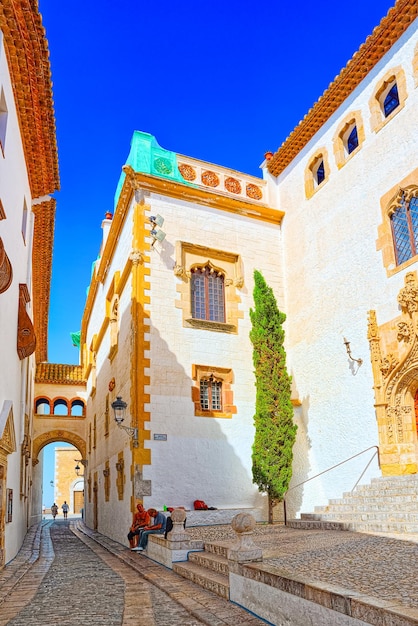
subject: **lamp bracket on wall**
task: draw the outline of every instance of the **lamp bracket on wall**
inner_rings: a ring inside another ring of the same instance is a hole
[[[346,340],[345,336],[343,339],[344,345],[345,343],[347,353],[350,359],[358,364],[358,368],[359,367],[362,365],[363,361],[361,358],[355,359],[357,358],[352,357],[350,346],[350,342]]]

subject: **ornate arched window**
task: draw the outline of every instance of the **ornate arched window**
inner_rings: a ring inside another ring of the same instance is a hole
[[[192,318],[220,322],[225,322],[225,310],[224,275],[219,271],[208,265],[204,267],[199,267],[193,268],[191,278],[191,292]]]
[[[396,261],[396,265],[400,265],[418,254],[418,194],[416,188],[414,191],[410,190],[408,194],[403,189],[396,207],[390,215]]]

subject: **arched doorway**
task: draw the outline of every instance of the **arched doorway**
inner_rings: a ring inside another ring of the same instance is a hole
[[[49,515],[51,505],[55,502],[58,507],[58,520],[62,513],[62,506],[65,501],[70,507],[69,514],[81,514],[84,504],[84,474],[87,463],[85,456],[86,446],[84,440],[76,434],[63,430],[52,430],[36,437],[33,442],[33,460],[34,470],[33,474],[35,486],[33,493],[32,511],[45,515]],[[43,463],[39,464],[41,452],[43,459]]]

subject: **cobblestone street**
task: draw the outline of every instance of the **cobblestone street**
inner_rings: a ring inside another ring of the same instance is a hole
[[[17,558],[0,573],[0,626],[42,626],[51,624],[74,625],[88,625],[185,626],[239,624],[243,626],[254,626],[264,623],[242,609],[210,593],[183,579],[167,569],[128,551],[120,545],[121,552],[125,552],[136,567],[130,566],[78,530],[76,521],[64,521],[43,521],[36,534],[35,528],[30,529],[23,549]],[[138,565],[147,570],[147,578],[154,578],[156,585],[144,579],[138,571]],[[202,619],[195,615],[201,610]],[[29,558],[32,553],[40,558]]]

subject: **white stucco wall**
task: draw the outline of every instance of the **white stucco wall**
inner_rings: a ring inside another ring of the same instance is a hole
[[[151,440],[147,443],[152,451],[152,465],[144,467],[144,477],[152,480],[152,496],[144,500],[158,507],[182,505],[192,509],[194,499],[203,499],[210,507],[256,507],[264,504],[265,500],[252,483],[251,452],[254,434],[253,419],[255,404],[255,391],[252,358],[252,346],[249,339],[250,327],[249,310],[253,305],[253,269],[260,270],[280,301],[283,297],[280,276],[280,236],[279,227],[178,200],[169,200],[154,195],[149,199],[152,215],[159,214],[164,217],[163,229],[167,234],[162,246],[156,244],[151,254],[151,350],[150,420]],[[241,255],[244,275],[244,287],[236,290],[242,300],[238,308],[245,315],[238,322],[238,335],[184,327],[181,310],[174,305],[181,298],[176,289],[182,280],[174,275],[176,241],[187,242]],[[233,392],[237,413],[230,419],[195,416],[191,393],[193,364],[231,368],[233,372]],[[167,441],[153,440],[154,434],[167,434]]]
[[[270,186],[276,185],[277,206],[286,212],[283,224],[285,281],[285,311],[287,315],[287,350],[290,370],[302,407],[294,412],[299,427],[292,486],[379,442],[374,411],[373,382],[367,336],[367,311],[376,309],[378,324],[398,316],[397,294],[404,283],[405,272],[417,269],[416,263],[388,278],[380,251],[375,250],[379,226],[382,222],[380,198],[417,167],[418,91],[415,84],[412,65],[417,38],[415,23],[403,36],[276,181],[267,175]],[[353,487],[370,457],[369,453],[289,494],[292,512],[312,511],[315,504],[323,504]],[[377,134],[371,129],[369,101],[388,70],[401,65],[406,75],[408,96],[404,105]],[[358,153],[353,155],[339,171],[335,161],[332,141],[338,126],[349,112],[360,110],[365,130],[365,140]],[[329,178],[310,199],[305,199],[304,170],[321,147],[326,147],[330,169]],[[353,356],[364,360],[357,374],[352,368],[343,341],[344,336],[350,342]],[[364,480],[379,473],[375,461]]]
[[[31,246],[33,230],[33,215],[31,211],[31,196],[25,160],[18,121],[2,35],[0,32],[0,90],[3,90],[8,112],[4,154],[0,159],[0,198],[7,218],[0,220],[0,235],[13,268],[13,280],[11,285],[0,297],[0,414],[4,414],[5,407],[8,402],[12,403],[16,444],[16,452],[7,456],[7,478],[5,488],[13,489],[13,521],[5,525],[5,557],[6,563],[15,556],[21,545],[27,528],[26,500],[20,497],[20,469],[21,447],[24,431],[24,412],[30,412],[33,398],[32,382],[33,370],[33,357],[20,361],[16,350],[19,292],[19,283],[25,283],[31,291]],[[26,238],[22,237],[22,224],[23,208],[26,201],[27,217]],[[32,318],[31,302],[26,309]]]

